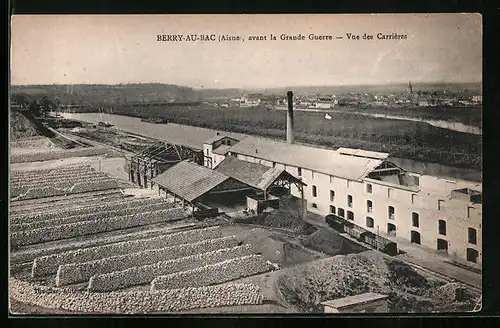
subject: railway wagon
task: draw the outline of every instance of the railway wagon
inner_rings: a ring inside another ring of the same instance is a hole
[[[381,251],[391,256],[394,256],[398,254],[397,245],[396,243],[389,240],[381,236],[375,234],[371,232],[367,232],[364,237],[364,242],[369,245],[380,251]]]
[[[345,220],[342,218],[338,216],[332,214],[325,216],[325,222],[332,228],[340,232],[344,232],[344,228]]]

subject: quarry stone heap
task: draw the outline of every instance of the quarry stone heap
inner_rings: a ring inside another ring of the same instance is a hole
[[[250,284],[231,284],[219,286],[211,286],[171,290],[149,291],[96,293],[73,291],[65,289],[36,285],[15,279],[10,279],[10,296],[20,302],[43,306],[50,304],[54,308],[58,308],[83,313],[118,314],[131,314],[173,312],[199,308],[257,304],[262,304],[263,296],[258,286]]]

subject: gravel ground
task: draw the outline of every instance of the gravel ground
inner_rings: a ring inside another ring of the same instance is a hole
[[[452,312],[472,310],[475,303],[474,297],[465,291],[460,294],[460,284],[446,284],[439,280],[424,277],[406,264],[390,257],[374,251],[369,251],[356,254],[341,255],[293,267],[282,274],[278,279],[278,284],[280,291],[287,301],[301,312],[323,312],[320,302],[360,294],[369,291],[389,295],[389,311],[393,313],[405,313]]]

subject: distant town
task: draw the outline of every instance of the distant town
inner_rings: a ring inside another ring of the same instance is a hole
[[[471,92],[467,90],[451,92],[446,90],[434,91],[414,91],[410,81],[408,88],[405,92],[383,93],[384,92],[372,93],[349,92],[336,95],[317,95],[313,96],[297,95],[294,105],[297,109],[328,109],[345,106],[361,108],[368,107],[412,107],[416,106],[421,107],[469,107],[482,105],[482,95]],[[287,103],[285,98],[281,96],[271,95],[267,95],[260,93],[247,93],[241,97],[213,103],[211,104],[221,107],[253,107],[264,106],[276,109],[285,109]]]

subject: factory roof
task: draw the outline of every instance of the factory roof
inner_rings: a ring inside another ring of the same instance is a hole
[[[352,180],[361,181],[366,175],[383,162],[383,160],[358,157],[341,154],[337,151],[295,144],[288,144],[284,142],[276,141],[268,139],[252,137],[248,137],[231,147],[230,152],[254,157],[293,166],[307,169],[326,174]]]
[[[300,180],[284,170],[285,169],[280,169],[266,166],[261,164],[244,161],[231,157],[226,157],[215,169],[215,170],[257,189],[264,190],[268,188],[279,177],[283,174],[286,175],[286,178],[295,182],[303,184]]]
[[[152,181],[165,188],[169,191],[186,200],[191,202],[216,187],[230,178],[224,174],[190,162],[183,161],[176,164],[152,180]]]
[[[376,159],[385,159],[390,155],[387,153],[377,152],[364,150],[360,149],[346,148],[340,148],[336,151],[342,154],[349,155],[358,157],[362,157]]]
[[[333,300],[322,302],[323,305],[333,308],[340,309],[357,304],[361,304],[379,300],[386,299],[389,297],[386,295],[370,292],[367,293],[365,293]]]
[[[225,155],[229,150],[231,147],[232,146],[224,145],[220,145],[220,146],[213,150],[213,153],[221,155]]]
[[[242,138],[240,138],[235,135],[230,135],[226,133],[222,134],[218,133],[217,135],[210,138],[204,141],[205,144],[212,144],[226,137],[230,138],[234,140],[238,141]]]

